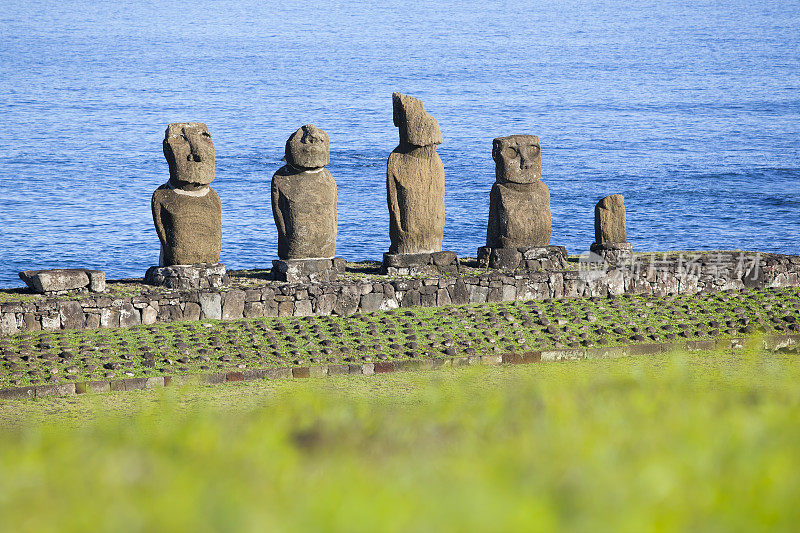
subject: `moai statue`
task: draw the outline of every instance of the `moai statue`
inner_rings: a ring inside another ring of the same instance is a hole
[[[443,266],[439,270],[457,269],[457,258],[453,252],[442,252],[442,245],[445,219],[444,202],[444,166],[436,150],[443,140],[437,120],[426,112],[421,101],[415,98],[397,93],[393,93],[393,123],[399,130],[399,143],[389,156],[387,163],[387,198],[390,220],[390,248],[384,259],[384,271],[395,273],[391,268],[413,268],[429,266],[428,270],[436,270],[433,266]],[[406,261],[410,264],[402,266]]]
[[[595,244],[623,243],[627,242],[626,228],[626,214],[624,204],[624,197],[619,194],[613,194],[602,199],[595,205]]]
[[[532,135],[513,135],[493,139],[492,156],[496,164],[496,180],[490,194],[490,205],[486,246],[479,249],[478,254],[479,265],[495,268],[518,268],[521,263],[528,268],[553,268],[561,266],[566,257],[563,247],[549,247],[551,234],[550,194],[548,188],[541,180],[541,162],[539,137]]]
[[[613,194],[602,199],[595,205],[595,242],[590,246],[590,251],[598,255],[608,263],[618,263],[630,259],[632,255],[632,245],[627,242],[626,221],[626,214],[623,195]]]
[[[325,167],[330,161],[329,137],[327,133],[313,125],[304,125],[291,135],[286,143],[285,152],[286,164],[273,175],[271,187],[272,210],[278,233],[278,262],[273,261],[275,278],[285,281],[326,281],[335,278],[336,271],[343,267],[343,262],[333,261],[335,252],[337,229],[337,190],[335,180]]]
[[[161,243],[159,267],[177,267],[162,269],[150,269],[145,279],[149,282],[166,285],[176,288],[197,288],[219,285],[225,277],[224,266],[218,264],[221,250],[221,204],[219,196],[209,185],[215,177],[215,151],[211,136],[206,125],[202,123],[172,123],[166,129],[163,144],[163,153],[168,163],[170,176],[169,181],[153,192],[151,203],[154,224]],[[190,278],[196,281],[169,281],[165,278]],[[207,265],[182,268],[187,265],[197,265],[202,263]]]
[[[496,182],[491,189],[489,220],[487,232],[487,247],[498,248],[539,247],[549,245],[551,233],[550,193],[547,187],[541,180],[541,167],[540,144],[538,137],[531,135],[514,135],[494,139],[492,155],[496,165]]]

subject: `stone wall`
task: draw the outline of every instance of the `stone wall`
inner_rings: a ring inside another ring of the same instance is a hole
[[[111,298],[102,294],[90,294],[75,300],[44,299],[31,302],[7,302],[0,304],[0,334],[9,335],[22,331],[124,327],[182,320],[219,319],[227,320],[267,316],[345,315],[414,306],[432,306],[570,297],[601,297],[625,294],[685,294],[756,287],[787,287],[800,285],[800,257],[770,254],[758,255],[758,261],[743,260],[741,254],[727,253],[687,261],[684,257],[646,260],[609,269],[580,263],[581,270],[490,272],[469,276],[449,276],[414,279],[379,278],[372,281],[363,280],[304,284],[293,284],[265,281],[261,287],[250,289],[209,289],[141,294],[133,297]]]

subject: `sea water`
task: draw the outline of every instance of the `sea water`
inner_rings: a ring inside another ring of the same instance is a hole
[[[270,205],[270,177],[281,166],[285,139],[300,126],[311,122],[330,133],[332,173],[338,183],[338,255],[350,260],[379,259],[389,244],[385,183],[385,160],[398,141],[392,121],[392,91],[418,96],[440,124],[445,142],[438,148],[446,170],[446,221],[444,248],[472,257],[485,240],[490,190],[495,178],[490,145],[494,137],[523,133],[539,135],[542,148],[542,177],[552,193],[552,243],[566,246],[571,253],[587,250],[593,239],[593,206],[602,197],[616,192],[625,195],[629,240],[637,250],[739,249],[800,254],[800,3],[783,1],[523,2],[450,1],[212,2],[143,1],[138,2],[3,1],[0,11],[0,225],[2,232],[0,287],[20,286],[19,270],[60,267],[102,268],[110,278],[139,277],[158,260],[159,245],[150,214],[150,196],[169,176],[160,145],[169,122],[206,122],[216,144],[216,188],[223,204],[223,249],[221,259],[229,268],[265,268],[277,257],[277,237]]]

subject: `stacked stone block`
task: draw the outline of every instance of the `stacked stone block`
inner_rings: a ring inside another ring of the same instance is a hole
[[[183,291],[145,292],[134,297],[114,298],[99,294],[72,300],[45,298],[34,301],[6,301],[0,305],[0,333],[6,335],[23,331],[125,327],[183,320],[252,318],[266,316],[349,315],[355,313],[419,306],[434,306],[571,297],[602,297],[625,294],[687,294],[758,287],[785,287],[800,286],[800,257],[772,254],[762,256],[758,273],[739,263],[738,254],[732,253],[721,258],[717,256],[701,260],[699,272],[687,272],[679,262],[639,271],[622,268],[601,269],[590,271],[557,270],[553,271],[495,271],[473,276],[429,276],[418,279],[383,279],[375,281],[340,281],[317,283],[298,283],[266,282],[265,286],[248,289],[208,289]],[[722,272],[708,266],[719,266],[722,259],[728,272]]]

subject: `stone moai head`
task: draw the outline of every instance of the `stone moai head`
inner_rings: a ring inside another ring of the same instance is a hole
[[[174,123],[169,125],[165,132],[165,137],[163,141],[163,152],[169,166],[170,180],[175,183],[185,183],[199,185],[208,185],[213,181],[215,174],[215,151],[211,136],[206,125],[202,123]]]
[[[330,161],[330,157],[329,138],[326,132],[313,125],[305,125],[300,128],[290,136],[286,143],[285,150],[285,160],[291,165],[297,168],[304,168],[311,169],[325,167]]]
[[[513,135],[505,137],[495,138],[493,142],[492,156],[496,164],[496,181],[500,183],[509,182],[524,184],[532,183],[541,179],[541,169],[540,142],[538,137],[533,135]]]
[[[399,128],[400,145],[424,146],[437,145],[444,141],[436,119],[426,112],[421,101],[415,98],[397,93],[393,93],[393,121],[395,126]]]

